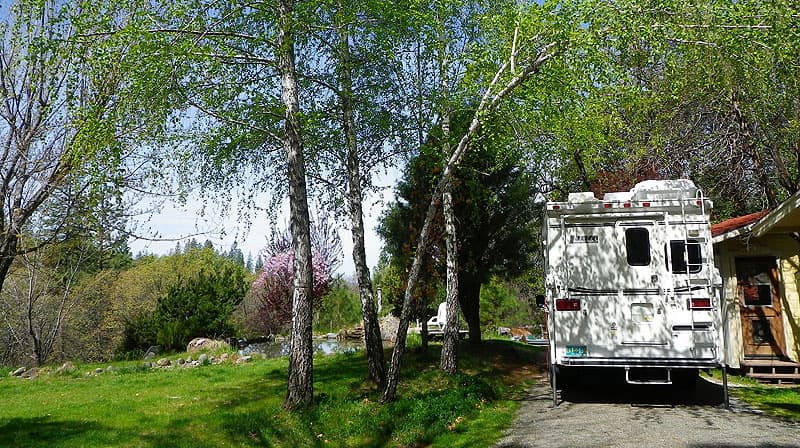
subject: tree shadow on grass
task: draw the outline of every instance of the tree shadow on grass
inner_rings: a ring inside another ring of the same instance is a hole
[[[64,421],[52,420],[46,417],[33,417],[31,418],[13,418],[9,420],[0,420],[0,446],[7,447],[34,447],[38,446],[47,447],[60,445],[73,438],[80,438],[87,432],[102,429],[96,422],[86,421]]]

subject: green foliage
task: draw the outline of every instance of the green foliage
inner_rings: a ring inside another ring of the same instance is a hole
[[[357,291],[343,280],[338,279],[333,281],[329,292],[323,296],[321,305],[314,315],[314,327],[316,332],[336,332],[340,329],[352,326],[358,323],[362,320],[360,299]]]
[[[526,326],[531,324],[533,320],[530,305],[524,297],[520,297],[519,292],[509,287],[499,277],[494,277],[481,287],[480,298],[480,317],[481,327],[486,330],[494,330],[500,326],[508,327],[515,326]]]
[[[232,334],[232,328],[223,315],[227,315],[229,303],[250,283],[252,274],[246,272],[244,268],[210,249],[189,248],[184,252],[160,257],[150,256],[139,258],[128,267],[112,270],[104,270],[85,277],[75,290],[76,305],[65,334],[68,346],[76,348],[67,355],[75,359],[100,361],[113,358],[139,356],[150,346],[158,344],[158,333],[162,330],[162,338],[174,346],[188,335],[196,333],[199,325],[210,332],[199,336],[212,336],[216,334]],[[161,324],[169,321],[181,322],[167,326],[162,329]],[[173,316],[183,307],[180,319]],[[159,310],[159,301],[163,302],[163,315]]]
[[[462,309],[468,305],[477,319],[479,287],[494,274],[517,275],[532,265],[538,242],[537,224],[540,212],[535,202],[537,193],[533,178],[527,170],[525,154],[514,139],[512,129],[498,117],[490,117],[457,170],[453,193],[459,243],[459,292]],[[397,200],[390,205],[381,220],[378,232],[383,239],[390,266],[384,273],[388,299],[397,307],[401,302],[408,269],[415,251],[419,234],[434,186],[441,174],[444,159],[440,149],[441,129],[434,128],[429,141],[411,161],[396,189]],[[429,253],[424,259],[422,274],[415,294],[419,318],[427,318],[439,302],[439,289],[443,282],[445,253],[443,216],[439,212],[434,223]],[[469,121],[471,110],[453,116],[453,129],[455,136],[463,132]]]
[[[192,338],[201,336],[212,337],[233,336],[234,330],[229,320],[235,307],[243,299],[247,286],[243,268],[233,260],[230,264],[223,264],[210,274],[202,269],[195,279],[175,285],[159,301],[156,311],[156,317],[164,325],[158,334],[158,342],[163,346],[178,349],[184,347]]]

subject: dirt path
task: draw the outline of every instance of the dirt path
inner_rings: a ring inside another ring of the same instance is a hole
[[[699,379],[696,390],[687,392],[665,386],[631,386],[624,384],[606,384],[596,382],[563,393],[558,407],[553,409],[551,391],[546,379],[533,387],[518,414],[509,434],[498,443],[497,448],[536,447],[800,447],[800,424],[768,417],[732,398],[730,410],[724,409],[722,387]]]

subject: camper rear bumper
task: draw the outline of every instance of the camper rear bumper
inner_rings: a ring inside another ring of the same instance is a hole
[[[720,367],[721,363],[717,360],[713,359],[696,359],[654,358],[569,358],[556,361],[555,365],[582,367],[619,367],[617,368],[632,367],[665,368],[713,368]]]

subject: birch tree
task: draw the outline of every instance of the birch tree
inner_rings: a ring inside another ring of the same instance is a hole
[[[545,64],[556,56],[564,43],[564,35],[547,35],[541,31],[548,29],[547,19],[553,5],[546,3],[542,6],[532,5],[527,10],[518,12],[520,19],[512,36],[507,36],[505,42],[508,46],[499,51],[497,55],[502,54],[502,59],[494,59],[498,66],[489,79],[484,80],[483,92],[467,131],[460,139],[444,166],[441,178],[437,184],[422,227],[406,288],[396,344],[393,350],[385,388],[382,397],[383,402],[394,400],[399,379],[400,364],[405,350],[406,334],[410,318],[411,300],[420,271],[422,259],[426,253],[431,226],[438,207],[437,199],[451,180],[455,170],[468,148],[470,141],[479,130],[484,117],[491,114],[519,87],[538,74]],[[558,26],[558,30],[564,32],[564,28]]]

